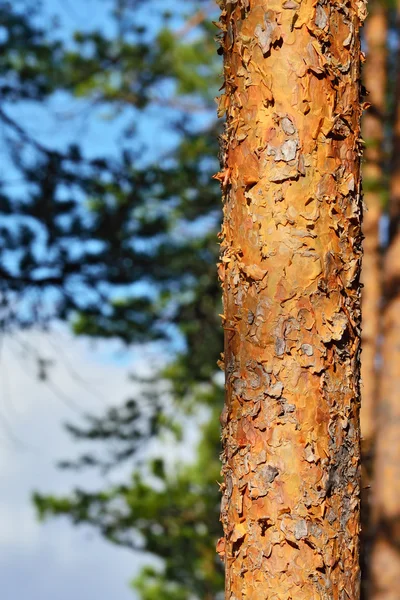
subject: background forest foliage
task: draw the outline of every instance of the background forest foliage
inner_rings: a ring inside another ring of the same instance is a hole
[[[64,32],[38,2],[21,1],[0,2],[0,128],[6,155],[0,183],[0,246],[1,325],[4,332],[33,327],[49,328],[54,320],[64,320],[76,334],[96,338],[117,338],[128,344],[140,344],[162,357],[145,373],[131,373],[140,393],[121,406],[112,406],[103,414],[88,415],[84,421],[70,424],[67,429],[76,441],[92,441],[93,452],[66,458],[60,468],[117,473],[118,483],[97,490],[75,489],[66,498],[36,493],[34,499],[40,517],[67,516],[73,524],[88,524],[113,543],[163,559],[159,568],[151,560],[133,584],[140,598],[174,600],[222,598],[223,569],[214,547],[219,536],[219,417],[223,400],[222,378],[217,365],[222,350],[221,293],[216,274],[221,213],[219,185],[211,176],[218,171],[218,136],[221,128],[214,100],[221,85],[221,62],[215,41],[218,8],[210,1],[97,0],[105,15],[102,27],[84,23],[74,31]],[[90,121],[112,123],[118,134],[113,152],[106,153],[77,136],[66,142],[33,134],[31,124],[18,116],[27,107],[51,111],[60,97],[79,107]],[[378,186],[382,210],[387,210],[391,143],[387,118],[385,138],[386,159],[379,158],[384,172]],[[396,39],[395,11],[391,7],[388,39],[391,47],[389,79],[394,80]],[[192,437],[197,440],[195,460],[188,462],[185,458]],[[174,445],[174,460],[165,461],[163,444]],[[388,87],[389,106],[396,104],[392,88]],[[42,376],[46,376],[46,365],[39,364]]]

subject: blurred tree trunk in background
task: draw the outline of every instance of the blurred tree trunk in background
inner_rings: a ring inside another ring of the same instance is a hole
[[[364,200],[367,207],[363,220],[363,231],[365,236],[362,278],[364,286],[362,294],[363,323],[362,334],[363,353],[361,371],[362,385],[361,430],[365,455],[369,454],[373,437],[376,420],[375,410],[377,405],[378,387],[376,364],[378,341],[380,330],[380,304],[382,295],[380,245],[380,221],[383,209],[382,191],[384,187],[383,149],[384,133],[384,121],[386,109],[387,55],[387,43],[388,27],[386,6],[379,0],[375,0],[370,7],[370,13],[366,22],[365,35],[367,47],[367,59],[364,69],[364,84],[369,94],[368,99],[372,106],[364,114],[362,132],[366,147],[364,155],[363,180]]]
[[[376,454],[374,466],[374,487],[373,498],[374,522],[376,527],[371,566],[372,578],[372,597],[376,600],[398,600],[400,596],[400,370],[400,96],[400,49],[398,49],[396,72],[397,81],[395,93],[395,117],[393,129],[392,158],[389,210],[390,223],[389,232],[389,245],[385,256],[384,273],[384,291],[382,369],[376,442]],[[400,4],[397,9],[397,33],[399,30]]]
[[[371,525],[370,484],[372,480],[373,448],[379,392],[379,377],[377,362],[381,322],[382,286],[382,266],[380,236],[380,224],[383,211],[383,193],[386,189],[383,146],[386,109],[388,13],[387,6],[379,0],[374,0],[370,5],[368,17],[365,28],[365,38],[367,49],[367,58],[363,72],[364,83],[371,106],[364,114],[362,125],[362,132],[366,147],[364,155],[363,178],[364,199],[367,209],[363,217],[364,248],[362,279],[364,286],[362,292],[362,309],[363,315],[361,377],[362,381],[361,425],[362,447],[362,545],[361,561],[363,573],[362,584],[365,594],[369,593],[369,557],[373,532]]]
[[[225,198],[220,274],[224,289],[225,364],[227,388],[226,405],[222,415],[224,492],[221,515],[225,536],[217,545],[226,567],[226,599],[324,598],[356,600],[359,596],[359,386],[361,221],[360,216],[360,22],[366,14],[363,2],[284,2],[223,0],[220,26],[225,60],[225,92],[219,104],[228,114],[223,144],[224,167],[219,175]]]

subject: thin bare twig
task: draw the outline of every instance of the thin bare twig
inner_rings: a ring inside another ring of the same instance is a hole
[[[175,37],[178,39],[186,36],[195,28],[208,18],[209,14],[215,6],[215,2],[211,0],[206,6],[199,10],[186,22],[184,26],[175,33]]]

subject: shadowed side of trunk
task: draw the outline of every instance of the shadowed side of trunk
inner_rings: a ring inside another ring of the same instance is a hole
[[[226,404],[222,415],[224,491],[221,514],[225,535],[217,547],[226,564],[226,599],[356,600],[359,596],[359,397],[361,217],[360,184],[360,22],[365,18],[365,5],[362,1],[349,3],[281,0],[222,0],[220,25],[225,64],[225,93],[220,100],[220,109],[228,114],[223,144],[224,168],[218,175],[225,193],[220,272],[224,293]]]

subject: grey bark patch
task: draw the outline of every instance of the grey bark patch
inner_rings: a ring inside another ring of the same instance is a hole
[[[264,18],[264,27],[260,24],[257,25],[254,32],[260,46],[264,55],[268,54],[273,44],[278,41],[281,37],[280,29],[277,23],[274,11],[266,11]]]
[[[281,396],[283,391],[283,387],[284,387],[282,382],[276,382],[275,384],[271,385],[267,391],[268,395],[274,398],[280,398]]]
[[[245,380],[238,378],[237,378],[233,381],[232,386],[234,391],[236,395],[241,396],[244,394],[247,389],[247,384]]]
[[[279,470],[277,468],[270,465],[266,465],[262,470],[262,474],[267,482],[269,483],[273,483],[273,482],[279,474]]]
[[[266,496],[269,492],[271,488],[271,485],[279,474],[279,470],[277,468],[270,465],[266,465],[259,468],[255,471],[254,475],[250,480],[248,484],[251,498],[256,498]]]
[[[296,129],[293,123],[288,117],[284,117],[281,121],[281,126],[284,132],[288,135],[293,135],[296,131]]]
[[[290,162],[296,158],[297,150],[298,145],[296,140],[290,139],[284,142],[279,148],[277,148],[274,160],[277,162],[279,161]]]
[[[294,529],[294,534],[297,540],[300,540],[306,538],[308,534],[308,527],[307,523],[304,519],[297,522]]]
[[[335,513],[332,509],[330,509],[327,515],[327,519],[328,521],[331,525],[336,521],[337,517]]]
[[[320,5],[317,5],[316,10],[315,24],[316,24],[318,28],[323,29],[325,28],[328,22],[328,16],[324,10]]]
[[[304,354],[305,354],[308,356],[312,356],[314,353],[313,348],[311,345],[307,344],[302,344],[301,348]]]
[[[262,26],[259,23],[255,29],[255,35],[257,38],[260,46],[262,50],[263,54],[267,54],[269,51],[272,44],[272,41],[270,31],[263,30]]]
[[[249,371],[248,374],[248,379],[250,387],[254,390],[259,388],[261,384],[261,375],[258,373],[253,371]]]
[[[275,351],[277,356],[283,356],[283,355],[285,352],[286,345],[285,340],[281,338],[277,338],[275,344]]]
[[[351,504],[351,500],[346,494],[343,498],[342,503],[342,509],[340,517],[340,525],[344,531],[346,527],[348,522],[351,518],[352,514]]]

